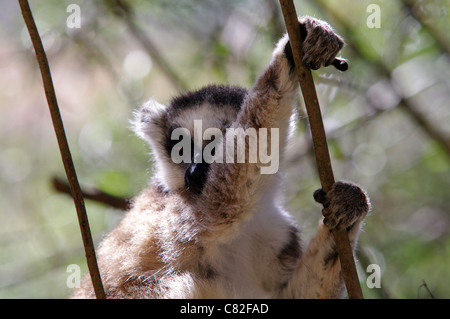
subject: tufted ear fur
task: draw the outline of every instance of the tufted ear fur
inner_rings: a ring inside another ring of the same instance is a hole
[[[134,118],[132,121],[132,128],[136,135],[148,142],[153,148],[155,144],[160,144],[161,140],[164,138],[164,134],[166,126],[166,112],[167,108],[165,105],[158,103],[155,99],[151,99],[143,104],[139,110],[134,113]]]
[[[159,103],[155,99],[150,99],[139,110],[134,113],[134,119],[132,122],[132,128],[136,135],[149,143],[156,166],[155,173],[156,178],[163,184],[167,190],[174,190],[184,186],[184,174],[182,168],[173,162],[167,149],[167,142],[170,137],[170,128],[167,119],[167,106]]]

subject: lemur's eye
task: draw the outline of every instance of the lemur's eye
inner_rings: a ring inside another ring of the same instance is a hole
[[[174,155],[180,158],[182,158],[185,163],[193,162],[194,156],[194,141],[189,137],[182,135],[174,139],[170,138],[167,143],[167,151],[170,157]]]
[[[167,145],[167,150],[170,156],[171,155],[173,151],[174,152],[178,153],[181,157],[182,155],[182,147],[178,144],[181,140],[181,136],[179,139],[174,139],[176,140],[169,139]]]

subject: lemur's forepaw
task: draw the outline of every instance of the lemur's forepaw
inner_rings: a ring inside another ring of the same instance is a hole
[[[303,44],[303,64],[311,69],[316,70],[323,66],[327,66],[333,63],[336,56],[344,45],[343,39],[338,35],[337,35],[329,24],[323,21],[309,17],[302,17],[298,19],[300,23],[304,39]]]
[[[369,199],[365,191],[357,185],[350,182],[339,181],[334,184],[329,192],[325,193],[322,189],[315,191],[314,195],[314,199],[323,205],[322,213],[324,217],[323,223],[330,229],[350,229],[355,223],[363,220],[369,211],[371,207]]]

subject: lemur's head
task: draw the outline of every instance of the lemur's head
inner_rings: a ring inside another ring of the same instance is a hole
[[[146,103],[135,114],[133,125],[135,133],[150,144],[155,162],[155,175],[167,190],[178,191],[187,190],[194,193],[201,193],[204,184],[208,176],[209,164],[203,157],[206,146],[214,156],[214,139],[218,136],[213,134],[209,136],[208,132],[215,132],[212,130],[219,130],[223,133],[235,121],[247,91],[239,87],[221,86],[212,85],[194,92],[187,93],[173,99],[168,106],[163,105],[152,99]]]

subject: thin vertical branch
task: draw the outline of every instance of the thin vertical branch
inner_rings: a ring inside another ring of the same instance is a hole
[[[68,144],[66,137],[62,120],[57,101],[50,70],[46,54],[30,8],[27,0],[19,0],[19,4],[22,12],[23,17],[32,41],[41,73],[46,97],[64,166],[74,200],[85,251],[88,266],[96,297],[100,299],[106,298],[99,271],[95,254],[95,251],[83,198]]]
[[[319,175],[323,190],[326,192],[330,190],[335,181],[333,174],[330,157],[319,104],[311,72],[308,68],[304,67],[302,63],[302,39],[300,29],[298,25],[298,19],[293,0],[280,0],[281,5],[289,37],[295,64],[308,115],[313,143]],[[346,230],[341,231],[333,230],[333,236],[334,236],[344,279],[349,297],[353,299],[362,299],[363,295],[359,282],[351,246],[348,238],[348,234]]]

